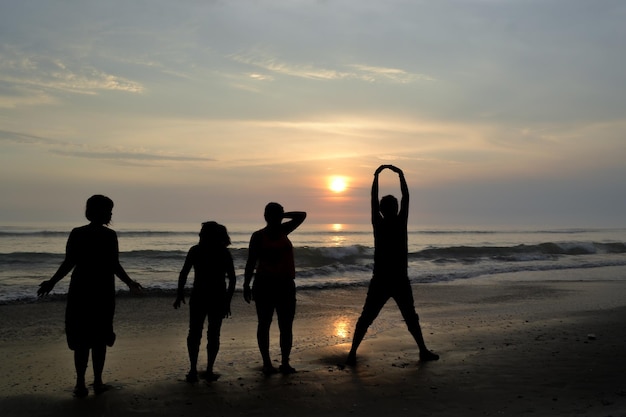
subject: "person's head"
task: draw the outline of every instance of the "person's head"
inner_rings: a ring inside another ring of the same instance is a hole
[[[201,244],[205,244],[225,247],[231,244],[231,241],[227,231],[226,227],[214,221],[203,222],[201,230],[199,234]]]
[[[103,225],[107,225],[110,223],[112,216],[112,211],[114,204],[111,199],[103,195],[94,195],[88,199],[86,204],[85,215],[88,220],[92,223]]]
[[[279,204],[275,202],[271,202],[266,205],[264,213],[264,217],[266,221],[269,225],[274,225],[279,224],[282,222],[284,211],[283,207]]]
[[[398,200],[392,195],[387,195],[381,198],[379,207],[381,214],[385,217],[390,217],[397,216],[398,212]]]

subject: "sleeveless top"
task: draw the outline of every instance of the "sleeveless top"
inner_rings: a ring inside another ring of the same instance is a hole
[[[401,216],[390,219],[383,219],[379,215],[373,223],[375,244],[374,263],[374,277],[384,276],[388,279],[399,278],[405,278],[407,275],[408,264],[407,260],[408,250],[407,227],[406,220]]]
[[[115,268],[119,264],[117,235],[113,230],[106,227],[89,224],[72,230],[68,239],[66,251],[66,257],[72,260],[75,264],[71,277],[69,288],[70,297],[93,297],[99,299],[103,298],[112,300],[115,295],[115,287],[114,276]]]
[[[257,276],[269,276],[281,279],[289,279],[293,280],[295,277],[295,270],[293,246],[287,235],[281,234],[274,238],[268,235],[266,231],[262,230],[258,232],[258,248],[259,254],[256,272]]]
[[[205,297],[209,296],[220,297],[226,294],[226,278],[230,269],[232,268],[233,262],[230,252],[226,247],[197,244],[192,247],[187,255],[193,266],[194,274],[192,297]]]

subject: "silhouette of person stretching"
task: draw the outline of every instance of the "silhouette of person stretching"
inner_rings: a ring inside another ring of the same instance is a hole
[[[362,313],[356,324],[352,345],[346,363],[355,366],[357,350],[367,331],[389,298],[393,298],[396,302],[410,332],[416,341],[420,351],[420,360],[425,361],[438,360],[439,356],[429,351],[426,347],[419,322],[419,317],[415,310],[413,294],[407,272],[408,264],[407,258],[408,250],[407,224],[408,220],[409,198],[408,187],[403,172],[398,168],[392,165],[382,165],[375,171],[371,194],[371,214],[375,244],[373,276],[371,280]],[[399,212],[397,199],[390,195],[384,196],[379,203],[378,194],[378,184],[379,174],[385,169],[389,169],[399,175],[402,196]]]
[[[269,351],[270,337],[270,328],[274,311],[276,311],[280,333],[280,344],[282,360],[278,371],[284,374],[289,374],[297,371],[290,365],[289,360],[293,339],[292,327],[296,308],[295,285],[295,269],[293,247],[288,235],[304,222],[306,216],[305,212],[285,212],[280,204],[272,202],[266,205],[264,216],[267,223],[266,227],[253,233],[250,241],[248,258],[245,269],[244,292],[244,300],[249,303],[254,298],[258,318],[257,339],[263,362],[263,373],[267,375],[278,372],[272,364]],[[249,285],[254,275],[254,281],[252,291]],[[284,218],[290,220],[283,223]]]
[[[194,281],[189,303],[189,328],[187,340],[187,345],[190,363],[190,370],[186,377],[187,382],[198,382],[197,362],[204,322],[208,317],[207,332],[207,354],[208,364],[205,378],[209,381],[216,381],[220,376],[212,371],[220,346],[220,334],[223,318],[230,316],[230,304],[235,289],[236,281],[233,259],[227,247],[231,243],[226,227],[212,221],[203,223],[199,236],[199,243],[190,248],[178,280],[178,295],[173,305],[176,310],[185,302],[184,288],[189,272],[193,266],[194,272]],[[225,281],[227,276],[229,282],[227,289]]]
[[[102,378],[107,346],[113,346],[116,337],[112,327],[115,307],[115,274],[135,293],[142,289],[141,285],[131,279],[120,264],[117,234],[107,226],[112,218],[113,201],[104,195],[94,195],[87,200],[85,214],[90,224],[72,229],[67,242],[65,259],[51,279],[41,283],[37,293],[41,297],[46,295],[54,288],[55,284],[73,270],[67,296],[65,319],[65,327],[67,342],[70,349],[74,351],[74,360],[76,372],[76,385],[73,392],[76,397],[84,397],[89,394],[85,382],[85,375],[91,349],[94,378],[93,388],[96,395],[105,391],[111,387],[103,383]]]

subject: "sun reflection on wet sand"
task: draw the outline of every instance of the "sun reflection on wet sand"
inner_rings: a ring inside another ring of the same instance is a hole
[[[352,325],[350,320],[344,317],[337,319],[334,323],[334,336],[341,338],[345,338],[349,337],[351,329],[352,329]]]

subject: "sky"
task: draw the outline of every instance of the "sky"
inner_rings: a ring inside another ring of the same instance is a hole
[[[115,201],[114,222],[260,222],[266,202],[277,201],[288,210],[305,210],[311,223],[368,223],[372,174],[380,164],[394,164],[404,171],[411,194],[410,223],[426,226],[626,227],[626,115],[626,3],[620,0],[386,0],[237,0],[97,0],[3,0],[0,11],[0,223],[68,221],[82,223],[85,200],[92,194],[106,194]],[[398,175],[384,170],[380,177],[381,193],[399,196]],[[342,192],[328,188],[332,177],[343,177],[346,188]]]

